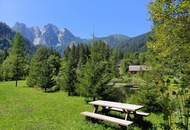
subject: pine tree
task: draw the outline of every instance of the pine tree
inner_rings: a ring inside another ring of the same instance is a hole
[[[60,58],[59,54],[50,49],[46,48],[39,48],[34,56],[33,56],[30,68],[29,75],[27,79],[27,84],[31,87],[32,87],[36,86],[44,89],[46,93],[47,89],[51,88],[56,85],[56,78],[58,74],[60,66]]]
[[[101,98],[100,94],[104,92],[104,87],[106,90],[106,85],[111,79],[112,74],[110,72],[109,65],[107,61],[103,61],[96,63],[92,61],[88,61],[86,65],[82,68],[79,79],[79,83],[78,90],[79,91],[81,95],[88,97],[92,97],[94,101],[95,100],[98,98]]]
[[[66,49],[67,50],[63,59],[60,72],[59,71],[59,76],[57,82],[58,86],[63,89],[67,91],[69,96],[73,95],[77,95],[76,89],[77,75],[76,73],[79,61],[79,50],[78,46],[72,45],[72,46]]]
[[[9,54],[9,55],[6,59],[3,64],[3,69],[4,69],[3,73],[5,78],[7,78],[11,79],[16,80],[16,87],[17,85],[18,80],[24,78],[22,77],[26,76],[27,68],[27,60],[25,56],[25,45],[24,41],[22,37],[18,32],[15,36],[15,37],[12,42],[12,46],[10,51]]]
[[[90,54],[88,46],[85,44],[80,44],[78,45],[79,49],[79,64],[78,62],[79,69],[82,65],[86,64],[87,60],[89,57],[89,52]]]
[[[121,59],[122,59],[120,51],[116,48],[115,48],[111,50],[110,59],[109,59],[111,70],[113,74],[115,77],[119,77],[120,75],[120,70],[119,70],[121,63]]]
[[[108,62],[110,55],[110,47],[103,42],[99,41],[96,42],[94,42],[90,47],[90,57],[87,62],[81,69],[79,72],[78,80],[79,80],[78,84],[76,85],[78,86],[77,88],[80,94],[86,96],[86,97],[90,97],[94,100],[97,98],[102,98],[102,96],[101,94],[107,90],[106,84],[111,80],[112,76],[112,75],[109,62]]]

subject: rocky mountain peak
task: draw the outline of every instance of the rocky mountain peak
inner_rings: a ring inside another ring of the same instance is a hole
[[[29,40],[35,45],[43,44],[44,45],[55,48],[58,46],[66,46],[71,42],[79,38],[77,38],[67,29],[66,28],[60,29],[56,26],[50,23],[42,27],[30,27],[30,28],[25,25],[25,24],[17,22],[13,27],[13,31],[14,30],[21,33],[23,36]]]
[[[25,24],[24,23],[16,22],[14,26],[12,27],[16,29],[16,28],[21,29],[19,28],[26,29],[27,28]]]
[[[27,27],[24,23],[16,22],[16,23],[12,28],[13,30],[20,33],[31,42],[32,42],[34,38],[33,33],[30,28]]]
[[[59,29],[57,28],[58,27],[52,24],[48,24],[44,26],[43,29],[45,31],[53,32],[58,33],[59,31]]]

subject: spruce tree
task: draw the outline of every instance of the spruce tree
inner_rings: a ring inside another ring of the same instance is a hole
[[[110,55],[110,50],[109,46],[105,44],[106,43],[99,41],[95,41],[90,47],[90,54],[89,58],[87,62],[81,69],[79,72],[79,81],[77,85],[78,86],[77,88],[80,94],[84,96],[92,98],[94,100],[98,99],[97,98],[101,99],[102,97],[102,95],[101,94],[105,92],[107,88],[106,85],[111,79],[112,77],[112,75],[109,62],[108,62]]]
[[[79,59],[79,50],[78,46],[74,45],[71,46],[66,49],[65,55],[62,61],[61,70],[60,69],[58,80],[57,78],[57,83],[59,87],[67,91],[69,96],[73,95],[77,95],[76,89],[77,75],[76,73],[78,65]]]
[[[33,56],[31,64],[28,79],[27,77],[27,82],[28,86],[32,87],[36,86],[41,88],[45,90],[45,92],[49,89],[56,85],[56,79],[59,71],[60,65],[60,58],[59,54],[54,51],[50,49],[41,47],[42,48],[39,48],[34,56]]]
[[[111,50],[110,59],[109,59],[111,70],[112,72],[115,77],[119,77],[120,75],[120,70],[119,70],[121,63],[122,60],[120,59],[122,59],[120,50],[118,48],[114,48]]]

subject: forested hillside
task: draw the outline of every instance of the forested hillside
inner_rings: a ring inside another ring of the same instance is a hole
[[[11,46],[11,42],[16,34],[16,32],[14,31],[5,23],[0,22],[0,59],[3,59],[1,58],[5,59],[6,55],[7,56],[9,49]],[[31,55],[35,50],[35,48],[33,44],[28,41],[28,39],[24,38],[25,46],[25,50],[27,53],[27,54]]]
[[[4,23],[0,23],[0,63],[2,63],[5,58],[6,58],[8,49],[10,46],[10,42],[13,37],[14,37],[14,32]]]
[[[141,52],[146,51],[147,47],[146,48],[146,44],[149,40],[150,38],[150,33],[146,33],[129,39],[127,41],[123,42],[117,46],[121,49],[121,50],[126,52],[126,53]]]
[[[124,35],[118,34],[112,34],[114,35],[110,35],[106,37],[99,37],[101,38],[95,37],[96,40],[102,40],[103,41],[112,47],[117,47],[122,44],[126,43],[130,38],[130,37]]]

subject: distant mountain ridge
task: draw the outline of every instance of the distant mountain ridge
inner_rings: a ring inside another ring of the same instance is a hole
[[[96,38],[97,40],[101,40],[113,47],[115,47],[126,42],[126,41],[130,39],[130,37],[120,34],[114,34],[104,37]]]
[[[92,41],[92,39],[82,39],[79,37],[77,37],[70,32],[67,28],[60,29],[56,26],[52,24],[48,24],[42,27],[28,27],[23,23],[21,23],[17,22],[12,28],[14,31],[19,32],[25,37],[28,39],[35,45],[43,44],[48,46],[56,48],[57,47],[65,47],[69,45],[71,43],[78,43],[82,42],[87,43]],[[104,37],[95,37],[96,40],[101,40],[105,42],[111,46],[116,46],[130,39],[130,37],[120,34],[115,34]]]
[[[9,29],[8,33],[6,35],[14,35],[15,32],[18,32],[22,34],[22,36],[30,42],[28,45],[34,46],[41,45],[53,48],[55,49],[62,54],[63,54],[64,49],[71,44],[80,43],[89,43],[93,41],[91,40],[101,40],[108,44],[112,47],[116,47],[119,48],[124,51],[131,52],[142,51],[146,49],[146,45],[145,45],[148,40],[148,33],[143,34],[135,37],[129,37],[125,35],[119,34],[115,34],[103,37],[94,37],[94,39],[83,39],[74,35],[73,33],[66,28],[61,29],[56,26],[52,24],[48,24],[42,27],[28,27],[23,23],[19,23],[17,22],[12,28],[12,29],[7,25],[4,23],[0,23],[5,26],[0,26],[0,40],[2,41],[2,37],[5,39],[6,36],[2,35],[1,29],[4,30]],[[1,42],[0,48],[2,45],[2,43],[6,44],[3,42]]]
[[[18,23],[18,22],[11,28],[15,31],[20,33],[25,37],[31,42],[35,45],[37,45],[41,44],[46,45],[46,46],[55,48],[61,46],[65,47],[66,46],[72,42],[76,42],[81,41],[83,40],[79,38],[74,36],[68,29],[64,28],[65,29],[60,29],[56,26],[52,24],[48,24],[40,28],[41,27],[28,27],[23,23]]]
[[[151,32],[147,32],[149,33],[145,33],[135,37],[131,38],[127,40],[123,43],[118,45],[118,49],[119,48],[124,51],[129,53],[134,52],[142,52],[146,50],[147,48],[146,44],[149,40],[149,38],[151,34]]]

